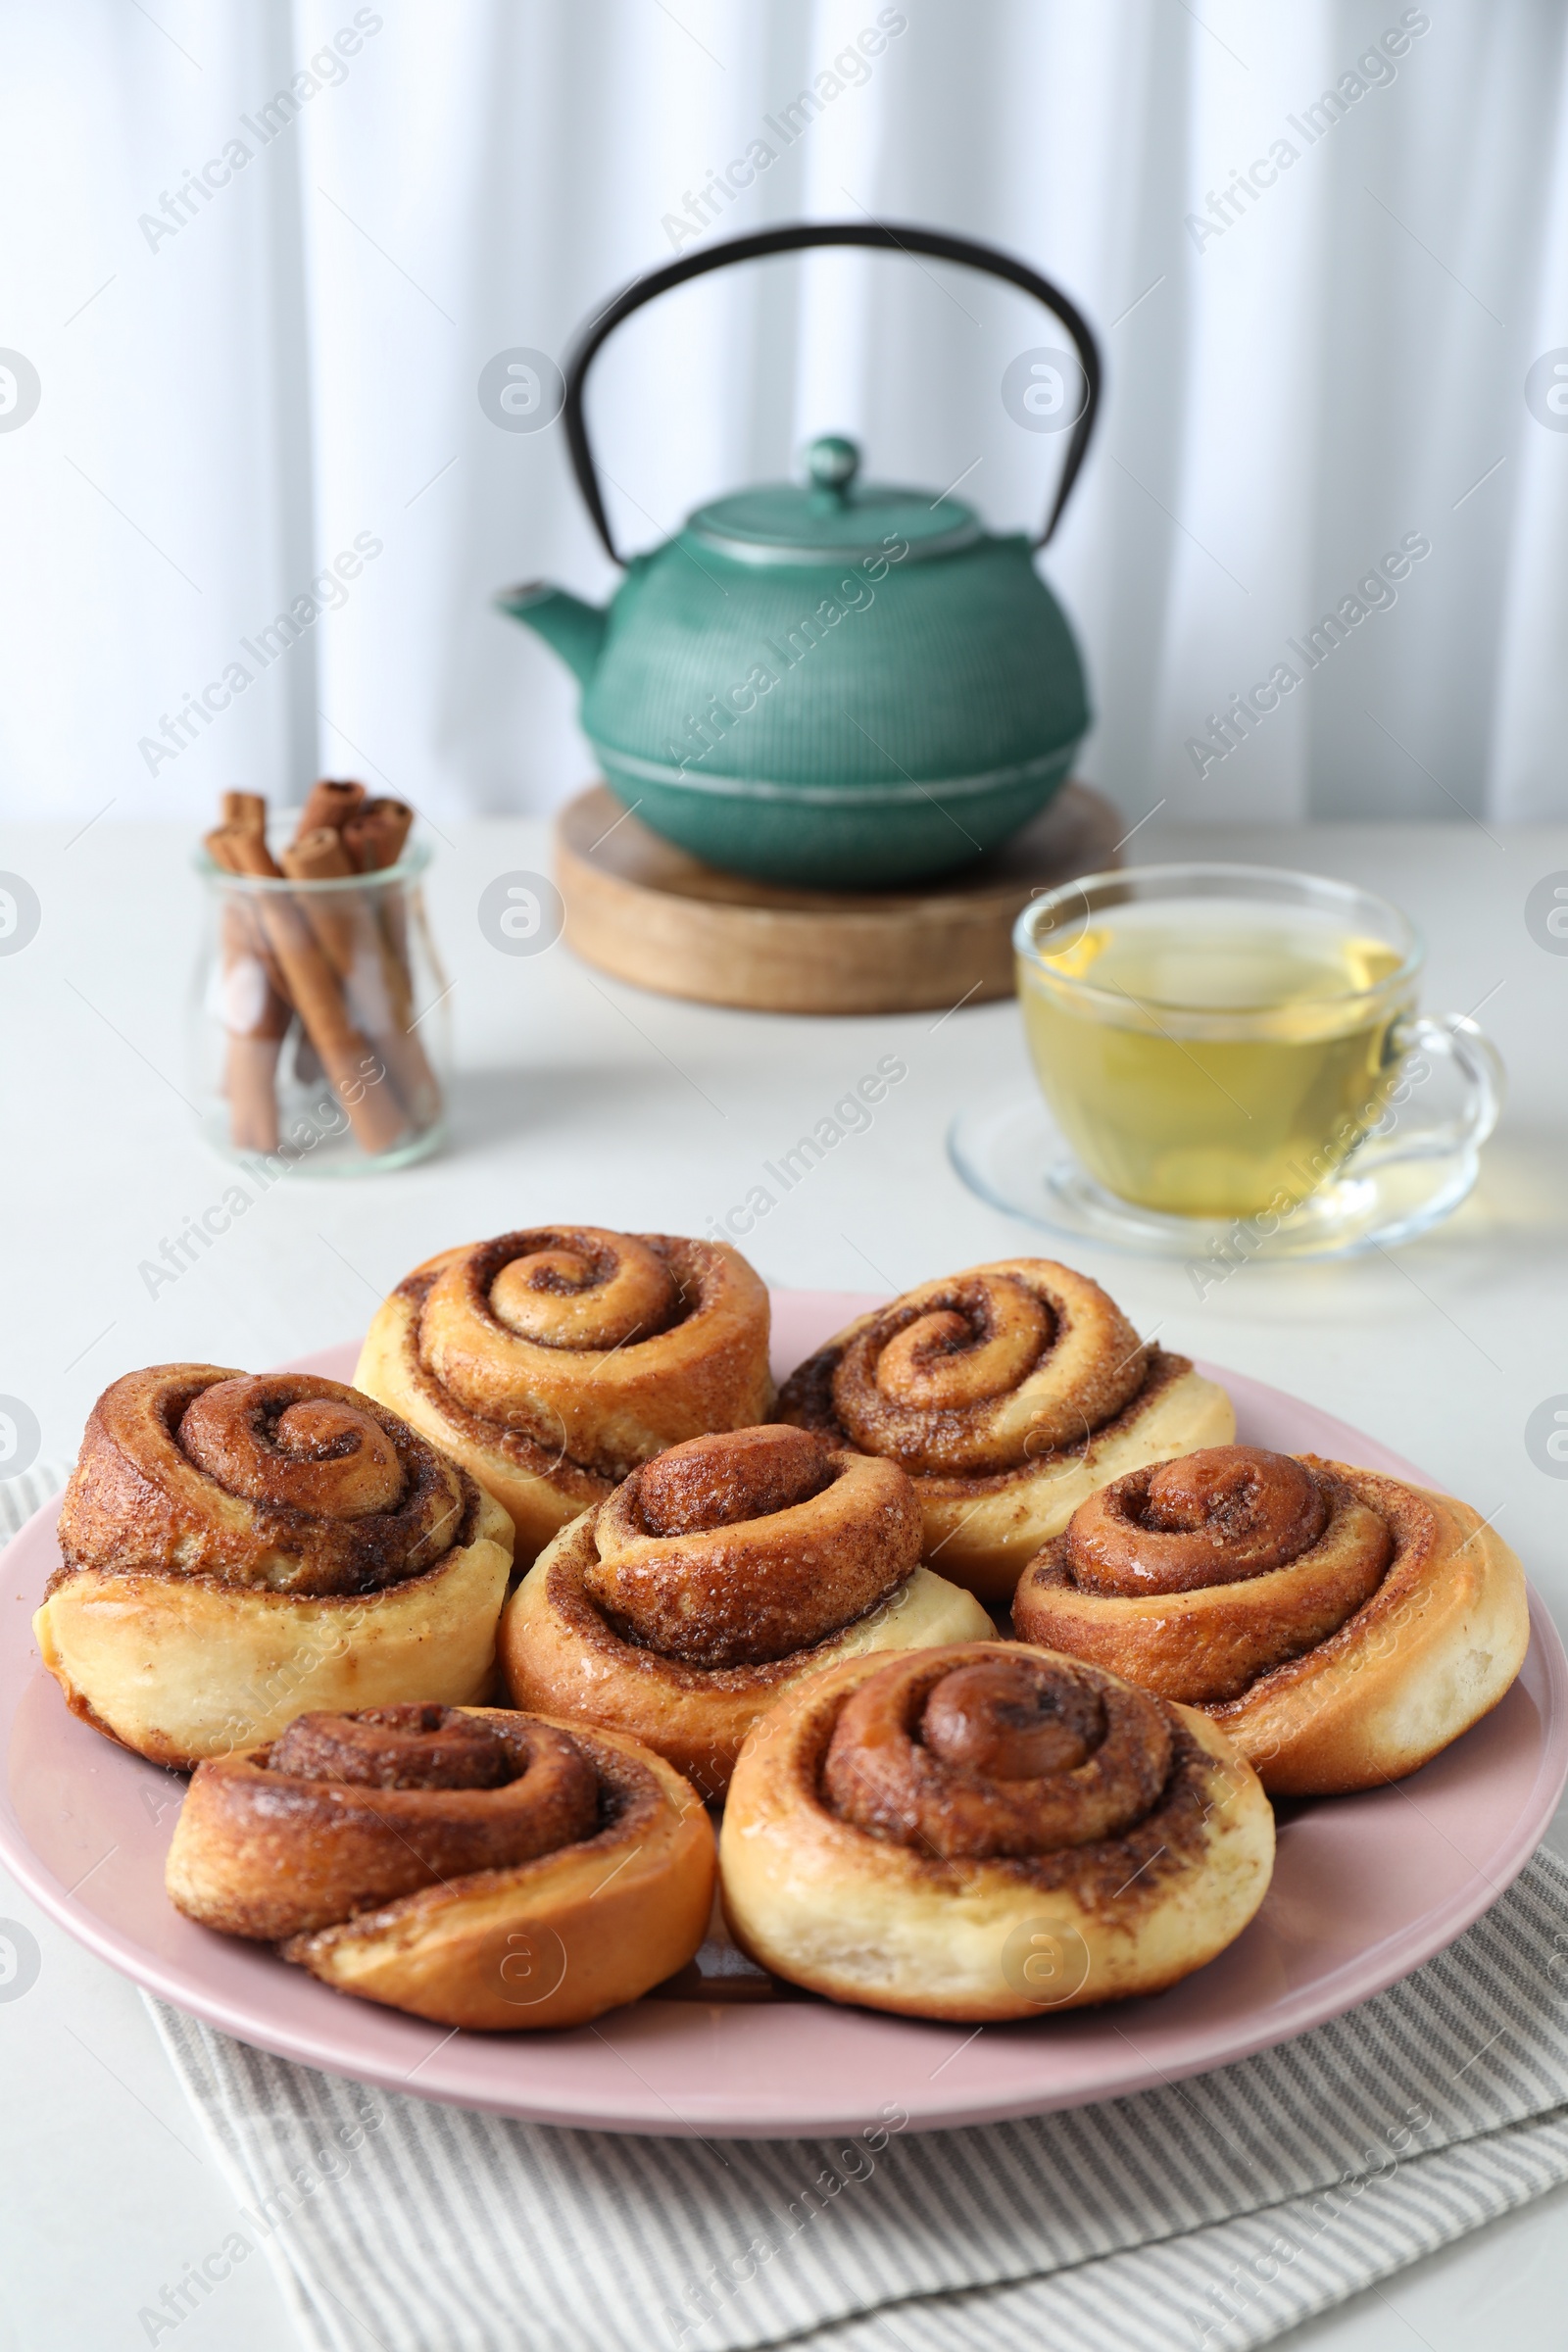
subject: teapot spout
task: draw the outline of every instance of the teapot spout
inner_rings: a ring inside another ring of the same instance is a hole
[[[541,635],[567,663],[585,688],[590,682],[599,660],[608,620],[608,612],[549,583],[532,581],[497,593],[494,605]]]

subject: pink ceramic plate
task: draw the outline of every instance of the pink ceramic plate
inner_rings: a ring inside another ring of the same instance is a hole
[[[8,1762],[0,1854],[44,1909],[87,1945],[151,1991],[240,2038],[317,2068],[433,2098],[556,2124],[670,2135],[791,2136],[853,2130],[894,2103],[924,2128],[1020,2116],[1130,2092],[1234,2060],[1324,2022],[1390,1984],[1444,1947],[1498,1896],[1537,1846],[1568,1776],[1568,1659],[1544,1607],[1532,1599],[1534,1640],[1520,1680],[1493,1715],[1411,1780],[1374,1792],[1294,1808],[1282,1829],[1275,1878],[1259,1917],[1218,1961],[1158,1998],[969,2033],[800,1999],[751,2003],[649,1998],[580,2032],[501,2037],[454,2033],[338,1994],[261,1948],[207,1933],[176,1915],[163,1894],[163,1861],[185,1783],[104,1740],[70,1715],[38,1661],[27,1622],[57,1558],[53,1504],[19,1534],[0,1564],[0,1726]],[[1332,1416],[1257,1382],[1205,1366],[1233,1395],[1242,1439],[1286,1450],[1313,1450],[1419,1481],[1423,1474]],[[872,1299],[839,1294],[784,1293],[774,1298],[776,1366],[786,1370]],[[356,1352],[345,1346],[303,1366],[348,1379]]]

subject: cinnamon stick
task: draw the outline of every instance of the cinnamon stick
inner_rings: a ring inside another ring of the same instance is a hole
[[[223,826],[237,826],[248,831],[260,833],[265,837],[267,818],[267,802],[264,796],[229,789],[220,796]]]
[[[357,812],[366,799],[366,786],[354,781],[323,779],[313,785],[304,805],[295,836],[296,846],[307,834],[324,826],[338,829]]]
[[[342,831],[345,845],[363,871],[379,871],[396,864],[402,856],[416,815],[411,806],[387,795],[368,799],[361,809],[347,821]],[[381,895],[381,917],[402,988],[401,1026],[407,1031],[412,1010],[413,985],[407,927],[407,910],[403,893],[389,890]]]
[[[204,845],[214,860],[235,875],[282,879],[281,868],[270,855],[264,834],[259,835],[245,826],[224,824],[205,836]]]
[[[220,828],[204,837],[204,846],[216,863],[234,873],[241,870],[224,847],[227,836],[237,830],[260,838],[265,852],[267,803],[262,796],[226,791],[221,797],[225,822]],[[238,897],[225,903],[224,923],[240,952],[255,956],[264,965],[271,991],[287,1006],[287,991],[252,907]]]
[[[345,843],[362,871],[378,870],[399,861],[416,814],[408,805],[392,797],[378,797],[366,800],[361,808],[350,814],[342,827]]]
[[[357,911],[353,893],[313,894],[299,903],[340,978],[346,979],[353,973],[359,945]],[[358,871],[336,829],[323,825],[298,833],[293,844],[281,854],[280,865],[290,879],[313,882],[357,876]]]
[[[407,1119],[387,1076],[386,1065],[349,1015],[335,971],[295,902],[286,893],[258,895],[255,911],[297,1012],[364,1150],[374,1154],[390,1149],[406,1131]],[[261,878],[282,878],[263,837],[232,826],[208,839],[214,859],[234,872]]]
[[[226,1038],[224,1090],[228,1103],[230,1139],[235,1149],[271,1152],[278,1145],[276,1071],[283,1042],[292,1019],[292,1008],[279,991],[275,966],[263,949],[250,909],[229,896],[220,909],[221,1002]],[[248,796],[224,795],[225,804]],[[226,856],[215,856],[215,861],[226,865]]]
[[[279,1139],[276,1072],[291,1017],[290,1009],[270,986],[264,966],[251,950],[243,927],[229,922],[226,908],[221,929],[222,960],[222,1002],[225,1032],[224,1090],[227,1099],[230,1141],[236,1150],[270,1152],[276,1151]]]
[[[294,1075],[296,1083],[309,1090],[314,1090],[320,1085],[325,1075],[318,1056],[307,1031],[302,1028],[301,1033],[296,1042],[294,1055]],[[302,809],[300,829],[304,830],[306,823],[305,813]]]
[[[345,989],[353,1015],[382,1054],[398,1092],[421,1128],[432,1124],[440,1112],[440,1090],[414,1026],[410,976],[396,955],[376,902],[390,896],[395,884],[386,890],[347,889],[340,893],[314,890],[301,899],[302,907]],[[360,876],[340,834],[325,826],[301,836],[282,856],[283,870],[294,880],[319,882]]]

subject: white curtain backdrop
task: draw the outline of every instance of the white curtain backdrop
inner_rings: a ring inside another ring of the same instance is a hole
[[[294,799],[315,772],[361,774],[432,813],[549,808],[589,772],[572,680],[542,644],[489,607],[498,586],[545,575],[602,599],[616,580],[580,510],[560,428],[501,430],[477,397],[485,362],[519,346],[564,358],[578,324],[627,278],[702,242],[800,217],[919,221],[1006,246],[1066,288],[1101,333],[1107,377],[1102,431],[1045,568],[1081,632],[1099,719],[1081,767],[1129,810],[1216,818],[1568,814],[1568,13],[1558,0],[12,0],[0,12],[0,161],[7,256],[0,336],[0,813],[204,818],[228,783]],[[710,278],[642,315],[606,348],[589,406],[621,543],[651,545],[706,495],[788,470],[808,435],[839,428],[865,442],[867,471],[971,497],[993,527],[1037,526],[1064,441],[1016,422],[1000,390],[1010,359],[1063,338],[1018,295],[955,270],[859,253],[775,261]],[[1211,722],[1284,664],[1300,681],[1224,735]],[[1308,630],[1337,612],[1344,638],[1308,668]]]

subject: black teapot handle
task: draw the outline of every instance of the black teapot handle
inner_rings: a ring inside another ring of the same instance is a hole
[[[1016,259],[997,249],[938,231],[867,221],[795,224],[731,239],[701,249],[633,280],[587,324],[566,366],[564,420],[575,478],[600,539],[613,562],[623,563],[612,541],[584,420],[584,390],[591,362],[614,328],[643,305],[687,280],[731,264],[814,247],[857,247],[924,256],[965,266],[1004,279],[1034,297],[1061,322],[1073,341],[1088,390],[1084,408],[1073,426],[1053,508],[1033,546],[1042,548],[1051,540],[1088,450],[1101,398],[1101,360],[1093,333],[1073,303],[1048,280]]]

